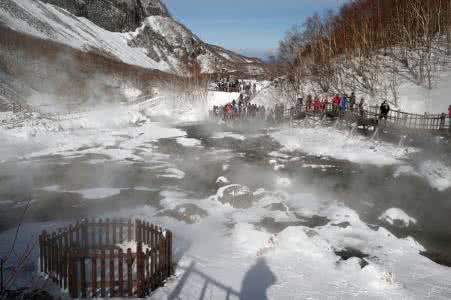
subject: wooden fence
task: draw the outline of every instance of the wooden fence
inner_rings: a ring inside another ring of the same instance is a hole
[[[144,297],[160,286],[173,274],[172,249],[172,233],[157,226],[138,220],[133,221],[115,220],[85,220],[50,234],[44,231],[39,237],[40,247],[40,270],[56,283],[63,289],[67,290],[72,298],[117,297]]]
[[[329,103],[325,109],[316,109],[304,106],[302,108],[302,116],[317,115],[324,115],[344,119],[354,120],[363,125],[380,125],[394,129],[415,131],[420,133],[427,132],[444,132],[449,131],[451,134],[451,118],[444,113],[440,114],[416,114],[404,112],[397,110],[391,110],[387,116],[387,119],[381,119],[380,108],[377,106],[372,106],[362,111],[357,109],[343,113],[338,110],[334,110],[333,104]],[[290,108],[284,110],[284,119],[293,117],[293,112]]]
[[[387,116],[387,126],[394,127],[400,129],[410,129],[430,131],[438,130],[439,131],[447,130],[451,130],[451,126],[450,119],[445,113],[439,114],[416,114],[404,112],[397,110],[391,110]],[[380,109],[376,106],[372,106],[365,111],[367,118],[371,118],[376,119],[380,118]]]

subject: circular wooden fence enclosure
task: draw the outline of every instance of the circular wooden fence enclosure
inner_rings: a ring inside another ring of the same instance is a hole
[[[139,220],[94,220],[85,219],[51,234],[43,231],[39,238],[40,248],[40,269],[42,273],[46,274],[63,289],[67,290],[72,298],[117,297],[145,297],[153,290],[163,285],[166,279],[173,274],[172,257],[172,232]]]

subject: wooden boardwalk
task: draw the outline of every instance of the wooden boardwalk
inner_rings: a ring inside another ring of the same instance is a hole
[[[391,110],[386,119],[381,117],[379,107],[373,105],[367,109],[362,111],[358,110],[345,112],[335,112],[331,106],[324,111],[305,110],[298,116],[293,116],[290,109],[285,111],[284,117],[291,119],[295,118],[300,119],[310,117],[318,117],[322,118],[327,117],[333,119],[340,119],[349,123],[354,123],[367,129],[375,130],[378,128],[383,128],[399,132],[411,134],[451,135],[451,118],[444,114],[417,114],[409,113],[397,110]]]

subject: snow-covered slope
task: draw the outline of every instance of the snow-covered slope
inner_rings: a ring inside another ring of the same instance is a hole
[[[239,71],[260,74],[263,70],[261,61],[230,53],[222,48],[206,44],[185,27],[170,16],[165,7],[159,0],[147,0],[143,1],[129,0],[100,1],[26,0],[1,0],[0,5],[0,26],[5,26],[13,30],[67,45],[83,51],[94,51],[108,57],[129,64],[180,75],[184,57],[197,57],[204,73],[216,72],[218,66],[229,71]],[[111,17],[106,20],[107,14]]]

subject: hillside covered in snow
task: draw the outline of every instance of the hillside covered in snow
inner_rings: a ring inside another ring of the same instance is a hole
[[[44,39],[58,42],[83,51],[93,51],[125,63],[176,74],[180,74],[180,66],[184,57],[197,58],[203,72],[208,73],[216,72],[219,66],[229,71],[241,71],[247,73],[261,73],[263,69],[259,60],[245,57],[235,54],[230,55],[230,52],[219,47],[206,44],[184,26],[171,17],[165,6],[159,0],[80,1],[47,0],[43,1],[25,0],[5,0],[0,3],[0,24],[15,31],[32,35]]]
[[[250,77],[263,74],[265,67],[260,60],[243,56],[213,45],[207,44],[171,16],[165,5],[160,0],[116,0],[112,1],[84,0],[71,1],[57,0],[5,0],[0,3],[0,111],[9,111],[13,102],[23,105],[36,105],[52,103],[94,103],[124,101],[130,94],[152,97],[152,89],[163,81],[168,85],[174,85],[174,81],[192,74],[192,66],[196,66],[196,71],[206,74],[217,73],[236,73]]]

